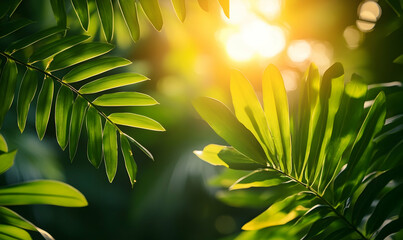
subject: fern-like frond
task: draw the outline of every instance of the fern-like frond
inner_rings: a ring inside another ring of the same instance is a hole
[[[56,138],[58,143],[63,150],[69,146],[69,154],[72,162],[76,154],[83,125],[86,126],[88,138],[87,153],[89,160],[97,169],[104,159],[108,180],[112,182],[116,173],[118,161],[118,147],[122,151],[129,178],[132,185],[135,181],[136,167],[131,150],[130,143],[136,144],[148,157],[152,158],[151,153],[135,140],[122,131],[120,126],[126,126],[156,131],[166,131],[163,127],[153,119],[130,112],[118,112],[116,107],[135,106],[151,106],[159,103],[153,98],[145,94],[136,92],[124,92],[102,93],[104,91],[138,83],[149,79],[145,76],[135,73],[128,73],[109,74],[111,70],[129,65],[130,61],[120,57],[104,57],[115,47],[109,43],[85,42],[89,37],[85,35],[70,35],[66,29],[59,26],[34,33],[8,45],[1,47],[0,54],[4,63],[1,69],[0,86],[0,127],[14,100],[17,102],[17,111],[18,127],[22,133],[25,128],[26,122],[31,103],[38,91],[36,110],[36,130],[40,140],[44,137],[52,110],[54,104]],[[7,27],[0,37],[13,37],[13,33],[29,23],[3,19],[2,23]],[[60,5],[65,1],[51,1],[55,9],[61,9]],[[22,79],[19,79],[19,70],[24,72]],[[76,2],[76,8],[84,4]],[[37,44],[47,41],[43,47]],[[62,19],[64,15],[60,15],[58,19]],[[15,92],[19,93],[14,97]]]
[[[279,233],[283,233],[282,238],[293,239],[382,239],[403,229],[402,222],[402,201],[396,199],[401,199],[403,186],[401,170],[403,118],[396,106],[402,95],[401,84],[385,84],[367,87],[358,75],[353,75],[350,81],[345,84],[343,66],[337,62],[325,72],[322,79],[315,65],[310,66],[298,90],[299,97],[298,106],[289,107],[281,73],[271,64],[263,74],[263,107],[261,106],[252,86],[242,74],[236,71],[231,74],[231,92],[235,115],[222,103],[210,98],[200,98],[194,101],[194,107],[200,115],[230,146],[209,145],[202,151],[195,151],[196,155],[206,162],[232,169],[253,171],[233,182],[227,197],[222,199],[226,202],[244,198],[250,202],[261,201],[263,195],[272,196],[266,200],[268,209],[242,227],[245,231],[236,239],[248,239],[252,236],[258,239],[276,239]],[[394,93],[389,92],[387,98],[382,90],[391,86],[396,87]],[[225,183],[233,179],[224,177],[220,180]],[[280,188],[282,194],[277,194]]]

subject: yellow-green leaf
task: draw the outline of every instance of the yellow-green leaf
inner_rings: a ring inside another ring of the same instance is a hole
[[[63,0],[50,0],[51,6],[57,22],[58,26],[65,28],[66,28],[67,24],[67,19],[65,5],[65,1]]]
[[[105,54],[113,49],[113,45],[105,43],[93,42],[89,43],[85,43],[75,46],[57,54],[50,63],[47,69],[49,71],[54,71],[62,69],[96,57]]]
[[[120,133],[120,138],[121,148],[122,154],[124,158],[126,170],[128,174],[132,188],[133,186],[133,185],[136,181],[137,166],[135,161],[133,157],[133,153],[131,149],[130,144],[126,136],[122,133]]]
[[[32,239],[28,232],[24,230],[14,226],[8,225],[0,224],[0,239],[7,240],[32,240]]]
[[[138,24],[137,9],[136,2],[131,0],[119,0],[118,3],[121,12],[126,25],[129,30],[130,35],[133,41],[136,42],[139,38],[140,34],[139,23]]]
[[[63,77],[63,81],[68,83],[72,83],[81,81],[86,79],[116,68],[128,65],[132,62],[124,58],[118,57],[107,57],[105,58],[101,58],[86,62],[76,67],[69,72]]]
[[[142,93],[136,92],[117,92],[115,93],[111,93],[102,95],[93,101],[93,104],[101,106],[148,106],[158,104],[158,103],[155,99],[148,95]]]
[[[76,13],[82,27],[85,31],[87,31],[89,26],[89,13],[87,0],[70,0],[72,1],[72,5],[75,12]]]
[[[82,207],[87,206],[87,202],[85,198],[78,190],[67,184],[61,182],[50,180],[37,180],[13,185],[9,185],[5,187],[0,188],[0,205],[17,205],[40,204],[44,204],[68,207]]]
[[[150,80],[148,78],[140,74],[134,73],[120,73],[122,74],[117,74],[110,76],[104,77],[93,81],[86,84],[79,89],[79,92],[83,94],[89,94],[96,93],[107,90],[119,87],[133,84],[141,82],[146,80]]]
[[[154,120],[145,116],[132,113],[113,113],[107,117],[116,124],[139,128],[156,131],[165,131],[165,130],[161,124]]]
[[[158,0],[139,0],[142,7],[145,13],[152,24],[155,28],[155,29],[159,31],[162,29],[163,21],[161,13],[161,11]]]
[[[271,169],[260,169],[262,170],[257,170],[241,178],[234,183],[230,188],[232,190],[242,189],[254,187],[270,187],[278,185],[287,181],[291,179],[288,178],[283,176],[283,175],[276,171]]]
[[[17,150],[15,150],[13,151],[4,153],[0,153],[0,174],[4,173],[5,172],[10,168],[13,166],[16,153],[17,153]]]
[[[110,0],[95,0],[96,3],[101,23],[102,23],[102,27],[103,31],[105,37],[108,42],[112,42],[111,41],[113,37],[114,27],[114,15],[112,1]]]
[[[183,23],[186,17],[186,13],[185,0],[172,0],[172,3],[174,7],[176,13],[179,19],[180,19]]]
[[[202,160],[213,165],[218,166],[223,166],[228,167],[228,164],[218,157],[218,154],[225,146],[213,144],[209,144],[201,151],[194,151],[194,154]]]

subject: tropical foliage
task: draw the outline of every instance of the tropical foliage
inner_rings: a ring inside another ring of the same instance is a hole
[[[223,104],[215,99],[203,97],[194,101],[194,107],[200,115],[230,146],[225,146],[212,144],[195,153],[199,158],[212,164],[229,168],[216,182],[228,187],[231,191],[219,197],[234,206],[263,205],[268,209],[241,227],[244,231],[235,239],[383,239],[397,232],[401,237],[403,227],[402,216],[402,181],[402,116],[393,111],[398,103],[388,96],[388,104],[383,90],[388,89],[388,84],[367,87],[359,76],[355,75],[345,85],[344,72],[342,64],[336,63],[326,71],[321,79],[315,64],[309,67],[298,89],[298,100],[296,105],[289,104],[280,72],[272,65],[268,66],[264,73],[262,83],[263,109],[251,84],[240,72],[234,70],[231,75],[231,92],[235,115]],[[401,83],[397,88],[401,92]]]
[[[15,212],[5,206],[37,204],[43,204],[67,207],[82,207],[87,206],[87,201],[83,195],[76,189],[64,183],[50,180],[38,180],[34,181],[0,187],[0,239],[13,239],[30,240],[31,236],[26,230],[39,232],[46,240],[52,240],[53,238],[50,234],[33,224]],[[17,150],[9,151],[7,144],[2,135],[0,135],[0,175],[13,166],[14,160]]]
[[[136,144],[148,157],[153,158],[150,152],[134,139],[121,130],[120,125],[157,131],[166,131],[159,123],[148,117],[130,112],[122,111],[120,107],[133,106],[148,106],[158,104],[156,100],[146,94],[135,92],[118,92],[104,93],[104,91],[142,82],[149,79],[141,74],[127,72],[112,74],[108,74],[110,70],[129,65],[130,61],[120,57],[102,57],[114,48],[112,44],[95,42],[86,42],[90,36],[70,34],[65,27],[57,26],[31,34],[7,45],[2,45],[0,52],[3,61],[0,80],[0,127],[14,100],[14,93],[19,90],[16,98],[18,126],[23,133],[31,102],[38,91],[36,114],[36,130],[40,140],[44,137],[48,124],[53,102],[55,102],[54,112],[57,142],[63,150],[69,145],[70,158],[73,162],[77,149],[82,127],[85,123],[88,138],[87,149],[87,155],[89,160],[94,167],[98,168],[104,159],[108,180],[112,182],[116,174],[118,158],[118,137],[120,142],[120,149],[124,158],[126,168],[132,185],[135,181],[137,167],[133,157],[130,143]],[[14,1],[1,15],[0,38],[6,43],[19,29],[31,26],[33,22],[25,18],[14,19],[10,18],[21,1]],[[19,82],[19,72],[25,72]],[[38,84],[42,83],[39,91]],[[59,89],[55,95],[55,88]]]

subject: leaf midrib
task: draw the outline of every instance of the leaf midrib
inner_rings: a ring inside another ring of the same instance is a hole
[[[370,240],[364,234],[343,215],[328,201],[321,195],[310,186],[303,182],[284,172],[279,169],[278,169],[271,167],[267,167],[269,168],[276,171],[281,174],[293,180],[301,185],[306,188],[319,199],[325,204],[329,206],[334,213],[342,220],[352,229],[357,233],[358,233],[361,238],[365,240]]]
[[[12,60],[19,64],[32,69],[41,73],[55,80],[59,83],[67,87],[73,92],[80,96],[85,100],[95,109],[97,110],[98,114],[100,114],[105,120],[110,122],[119,132],[120,133],[124,133],[115,123],[110,120],[106,114],[99,109],[99,107],[94,104],[87,98],[71,85],[62,81],[61,79],[46,71],[32,65],[28,63],[26,63],[2,51],[0,51],[0,55],[2,55],[7,58]]]

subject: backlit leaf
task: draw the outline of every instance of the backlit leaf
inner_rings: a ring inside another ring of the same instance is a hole
[[[132,113],[113,113],[107,117],[116,124],[139,128],[156,131],[165,131],[161,124],[154,120],[145,116],[140,115]]]
[[[32,239],[28,232],[20,228],[9,225],[0,224],[0,239],[7,240],[32,240]]]
[[[213,165],[218,166],[223,166],[228,167],[228,164],[218,157],[218,154],[225,146],[213,144],[209,144],[211,145],[207,145],[202,151],[194,151],[194,154],[201,159],[206,162]]]
[[[6,114],[10,108],[12,104],[14,98],[14,94],[16,86],[17,80],[17,73],[18,75],[16,63],[13,60],[7,59],[6,63],[5,63],[1,72],[0,81],[0,129],[1,127],[3,122]]]
[[[71,120],[70,122],[69,149],[70,159],[73,160],[75,156],[77,149],[81,132],[82,126],[85,116],[86,111],[88,106],[88,102],[83,98],[81,96],[77,96],[72,108]]]
[[[45,77],[45,78],[42,84],[42,87],[39,93],[38,98],[36,112],[36,128],[39,139],[41,139],[42,140],[45,134],[49,119],[51,109],[52,105],[54,90],[54,84],[53,80],[49,77]]]
[[[102,25],[103,32],[105,37],[108,42],[111,42],[113,36],[114,28],[114,17],[112,1],[110,0],[95,0],[96,3],[99,15]]]
[[[87,0],[72,0],[72,5],[75,12],[76,13],[81,25],[85,31],[87,31],[89,26],[89,13]]]
[[[158,104],[158,103],[155,99],[148,95],[142,93],[136,92],[117,92],[115,93],[111,93],[102,95],[93,101],[93,104],[101,106],[148,106]]]
[[[13,166],[16,153],[17,153],[17,150],[15,150],[13,151],[4,153],[0,153],[0,174],[4,173],[5,172],[10,168]]]
[[[58,25],[59,26],[63,28],[66,28],[67,24],[67,18],[66,13],[65,4],[64,0],[50,0],[50,1],[52,8],[54,14]]]
[[[172,3],[174,7],[176,13],[179,19],[180,19],[183,23],[186,17],[186,13],[185,0],[172,0]]]
[[[155,28],[155,29],[159,31],[162,29],[163,21],[161,13],[161,11],[158,0],[139,0],[140,3],[145,13],[152,24]]]
[[[116,129],[114,125],[113,125],[108,121],[106,121],[105,124],[103,132],[103,141],[102,139],[103,144],[104,156],[106,172],[108,177],[109,182],[112,182],[116,174],[117,168],[118,149],[117,142],[117,138]]]
[[[102,160],[103,149],[102,148],[102,121],[100,116],[96,110],[96,109],[91,106],[90,106],[87,112],[86,117],[86,126],[88,139],[87,148],[87,156],[92,165],[97,168],[99,167]]]
[[[140,34],[139,23],[138,24],[137,9],[136,2],[131,0],[119,0],[118,3],[121,12],[126,25],[128,27],[130,35],[133,41],[136,42],[139,38]]]
[[[23,132],[25,127],[29,109],[32,101],[35,95],[37,88],[38,80],[40,76],[37,71],[28,68],[25,73],[21,83],[18,95],[17,104],[17,114],[18,126],[21,132]]]
[[[140,74],[134,73],[120,73],[122,74],[117,74],[101,78],[90,82],[86,84],[79,89],[79,92],[83,94],[90,94],[99,92],[119,87],[133,84],[147,80],[149,80],[148,78]]]
[[[279,184],[283,183],[289,180],[290,179],[283,176],[283,175],[278,172],[274,170],[268,169],[263,169],[261,170],[257,170],[243,177],[235,182],[230,188],[232,190],[242,189],[254,187],[268,187],[275,186]]]
[[[69,122],[71,115],[71,111],[73,103],[74,96],[71,90],[67,86],[62,85],[59,90],[56,97],[55,110],[55,119],[56,135],[57,141],[60,146],[64,151],[68,143],[69,139],[69,126],[70,128]]]
[[[120,138],[121,148],[122,154],[124,158],[126,170],[128,174],[132,188],[133,186],[133,185],[136,181],[137,166],[135,161],[133,157],[133,153],[131,149],[130,144],[126,136],[121,133],[120,134]]]

